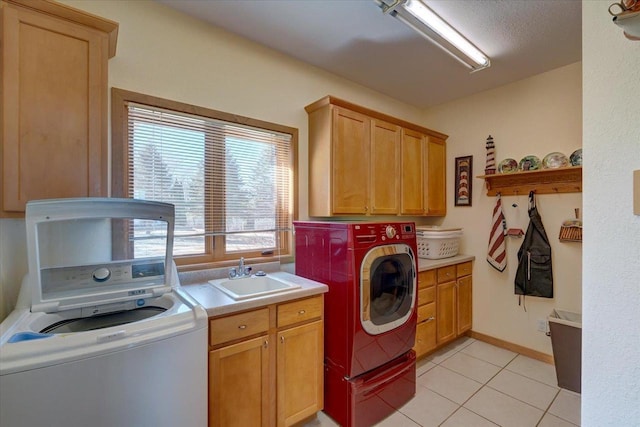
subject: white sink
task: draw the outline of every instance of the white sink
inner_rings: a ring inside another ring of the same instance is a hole
[[[243,300],[271,294],[278,293],[300,288],[301,286],[296,284],[290,283],[268,276],[252,276],[235,279],[221,279],[208,281],[209,283],[235,300]]]

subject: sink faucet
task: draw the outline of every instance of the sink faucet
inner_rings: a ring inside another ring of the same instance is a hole
[[[241,257],[239,261],[238,267],[233,268],[229,269],[229,274],[228,274],[230,279],[234,279],[243,277],[247,276],[251,276],[252,267],[249,267],[245,266],[243,257]]]

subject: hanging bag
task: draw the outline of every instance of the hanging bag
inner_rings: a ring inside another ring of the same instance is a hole
[[[529,192],[529,211],[530,222],[525,235],[524,240],[518,252],[518,266],[514,282],[515,286],[515,294],[520,295],[553,298],[553,282],[551,252],[551,247],[540,216],[536,208],[534,192]]]

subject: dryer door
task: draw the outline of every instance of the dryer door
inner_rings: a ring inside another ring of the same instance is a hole
[[[416,298],[416,265],[414,253],[410,246],[403,244],[394,244],[372,248],[363,259],[360,273],[360,318],[363,329],[368,333],[374,335],[381,334],[399,327],[409,320],[414,310]]]

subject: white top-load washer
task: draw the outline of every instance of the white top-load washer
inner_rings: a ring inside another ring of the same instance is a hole
[[[207,312],[181,288],[172,255],[174,226],[174,205],[131,199],[83,198],[34,201],[27,204],[26,217],[28,273],[24,279],[16,308],[0,325],[0,425],[4,427],[30,426],[103,427],[145,426],[206,426],[207,420]]]

